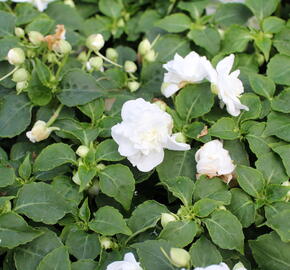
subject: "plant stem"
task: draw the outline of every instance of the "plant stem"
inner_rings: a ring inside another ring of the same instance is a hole
[[[19,67],[18,66],[16,67],[11,71],[5,75],[1,78],[0,77],[0,81],[4,80],[5,79],[14,73]]]
[[[48,121],[46,125],[48,127],[52,125],[58,117],[60,112],[62,109],[64,105],[62,104],[60,104],[54,113]]]
[[[112,61],[103,55],[99,52],[95,52],[96,54],[104,60],[118,67],[122,68],[124,67]]]

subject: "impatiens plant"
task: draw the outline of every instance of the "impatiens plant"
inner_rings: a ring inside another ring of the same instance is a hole
[[[0,266],[1,270],[258,270],[290,270],[290,164],[290,68],[290,4],[285,0],[164,0],[160,1],[106,0],[32,0],[0,0]]]

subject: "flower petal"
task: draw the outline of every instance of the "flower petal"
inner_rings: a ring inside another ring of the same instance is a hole
[[[168,139],[166,145],[164,146],[166,149],[178,151],[183,151],[190,150],[190,145],[185,143],[181,143],[176,141],[176,135],[171,135],[173,136],[168,136]]]
[[[225,75],[229,75],[230,72],[233,66],[234,62],[234,60],[235,56],[232,54],[223,59],[217,64],[216,68],[217,72]]]

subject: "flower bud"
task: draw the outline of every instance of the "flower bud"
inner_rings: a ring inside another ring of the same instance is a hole
[[[217,208],[219,210],[226,210],[226,207],[222,205]]]
[[[172,214],[166,213],[162,213],[161,216],[161,224],[163,228],[169,223],[177,220],[177,218]]]
[[[140,83],[136,81],[130,81],[132,82],[128,82],[127,85],[130,91],[133,92],[134,92],[139,89],[140,85]]]
[[[23,82],[28,80],[29,76],[29,75],[28,71],[24,68],[19,68],[21,69],[16,70],[13,74],[12,80],[15,82]]]
[[[93,57],[89,59],[89,63],[90,67],[96,70],[101,70],[103,67],[103,59],[101,57],[97,56],[98,57]]]
[[[282,187],[283,186],[289,187],[290,185],[290,181],[286,181],[282,183]]]
[[[31,131],[27,132],[26,131],[26,136],[28,137],[30,141],[34,143],[37,142],[47,139],[52,131],[55,130],[59,130],[59,128],[55,127],[47,127],[46,122],[42,121],[43,120],[38,120],[34,125]]]
[[[98,171],[104,170],[106,167],[104,164],[101,163],[96,166]]]
[[[102,248],[106,250],[109,249],[111,249],[112,248],[114,243],[113,242],[110,238],[103,236],[100,238],[100,243]]]
[[[125,23],[123,19],[122,18],[118,20],[117,23],[117,27],[120,27],[121,28],[125,26]]]
[[[177,142],[182,143],[186,143],[186,137],[182,134],[184,133],[179,132],[172,135],[174,136],[174,137]]]
[[[19,27],[16,27],[14,31],[16,36],[20,38],[23,38],[25,35],[25,33],[23,29]]]
[[[78,55],[77,59],[82,62],[85,62],[87,59],[87,55],[85,51],[83,51]]]
[[[132,73],[136,72],[137,68],[136,64],[132,61],[127,61],[129,60],[125,61],[124,67],[126,72],[131,73]]]
[[[233,270],[247,270],[244,265],[240,262],[238,263],[234,266]]]
[[[148,39],[145,39],[139,43],[138,49],[138,53],[142,55],[143,55],[147,54],[150,50],[151,48],[151,44]]]
[[[190,262],[190,255],[186,250],[179,248],[171,248],[170,253],[170,257],[174,266],[179,267],[188,267],[188,266]]]
[[[90,35],[87,39],[86,42],[86,46],[90,49],[96,51],[98,51],[104,46],[105,42],[103,37],[102,34],[92,34],[94,35]]]
[[[26,81],[20,81],[22,82],[17,82],[16,84],[16,88],[17,94],[20,94],[23,90],[27,88],[28,84],[28,82]]]
[[[50,63],[57,63],[58,61],[57,56],[53,53],[51,52],[47,54],[47,61]]]
[[[87,153],[88,155],[89,149],[87,146],[83,145],[82,145],[78,147],[76,151],[76,154],[81,157],[83,158],[86,157]]]
[[[155,61],[157,56],[154,50],[152,49],[148,51],[144,57],[145,60],[149,62],[153,62]]]
[[[75,4],[74,4],[73,0],[64,0],[64,4],[65,4],[73,8],[75,8]]]
[[[30,31],[28,34],[29,41],[34,45],[39,46],[44,39],[43,35],[40,32],[36,31]]]
[[[34,49],[27,49],[26,54],[28,58],[34,58],[36,55],[36,53]]]
[[[72,179],[75,184],[80,185],[81,183],[78,173],[77,172],[73,175]]]
[[[166,111],[167,105],[165,102],[159,99],[155,99],[153,103],[154,104],[158,106],[161,110]]]
[[[72,48],[70,44],[70,43],[65,40],[62,39],[52,45],[52,50],[56,52],[57,53],[62,54],[64,54],[62,55],[67,54],[71,52]]]
[[[25,60],[25,55],[24,51],[20,48],[14,48],[9,50],[7,56],[8,62],[12,65],[13,65],[17,66],[23,64]]]
[[[211,86],[211,92],[216,95],[220,92],[219,91],[217,85],[212,83]]]
[[[116,61],[118,57],[118,52],[113,48],[108,48],[106,51],[106,57],[111,60],[114,61]]]

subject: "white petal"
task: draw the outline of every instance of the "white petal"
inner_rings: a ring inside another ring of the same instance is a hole
[[[131,253],[126,253],[124,256],[124,261],[125,261],[133,263],[137,263],[136,258],[135,260],[134,254],[130,252]]]
[[[190,146],[189,144],[177,142],[175,139],[175,135],[171,135],[173,136],[168,136],[168,138],[167,142],[165,146],[166,149],[179,151],[183,151],[190,150]]]
[[[217,64],[216,69],[218,73],[228,75],[230,72],[233,66],[234,61],[234,57],[235,58],[233,54],[232,54],[228,56],[223,59]]]
[[[122,107],[121,116],[123,120],[127,120],[129,121],[134,120],[141,114],[144,109],[145,108],[153,104],[151,104],[143,99],[141,98],[139,98],[135,100],[130,100],[125,102]]]
[[[161,91],[163,95],[167,98],[168,98],[177,92],[180,88],[179,89],[178,85],[174,84],[169,84],[166,86],[161,88]]]
[[[29,132],[26,132],[26,135],[29,140],[33,143],[37,142],[36,141],[36,140],[35,136],[33,136],[31,131],[27,131]]]
[[[212,66],[211,62],[204,57],[202,57],[201,61],[202,65],[206,72],[206,77],[211,83],[216,84],[217,82],[217,73],[213,66]]]

